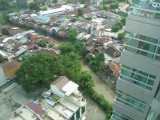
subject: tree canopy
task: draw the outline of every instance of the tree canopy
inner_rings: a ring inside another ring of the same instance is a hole
[[[50,83],[54,81],[55,80],[54,76],[60,74],[60,65],[57,58],[53,56],[52,55],[39,53],[40,54],[34,55],[33,55],[25,60],[20,67],[16,72],[16,82],[22,86],[27,92],[30,92],[36,90],[38,88],[44,88],[49,87]]]
[[[3,62],[3,57],[0,53],[0,63]]]
[[[7,28],[3,28],[2,30],[2,34],[5,35],[9,35],[9,30]]]
[[[71,29],[69,30],[68,39],[71,43],[72,42],[76,41],[77,34],[77,30],[75,29]]]
[[[40,6],[37,2],[33,2],[29,4],[30,11],[31,10],[41,11],[40,10]]]
[[[126,33],[124,31],[123,33],[119,33],[118,36],[118,40],[120,40],[123,44]]]
[[[46,47],[47,43],[48,42],[44,39],[42,39],[38,42],[38,46],[42,47]]]
[[[78,8],[78,16],[82,16],[83,14],[83,10],[80,8]]]

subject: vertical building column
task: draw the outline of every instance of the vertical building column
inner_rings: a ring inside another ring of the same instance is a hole
[[[74,113],[74,120],[77,120],[76,113]]]
[[[82,114],[82,110],[81,106],[79,111],[81,112],[79,112],[80,116],[81,119]]]

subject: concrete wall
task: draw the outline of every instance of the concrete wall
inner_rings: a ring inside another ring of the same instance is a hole
[[[6,80],[5,74],[4,73],[2,67],[0,67],[0,86],[4,85],[7,81]]]

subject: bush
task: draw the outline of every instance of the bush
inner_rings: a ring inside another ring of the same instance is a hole
[[[113,109],[112,110],[112,105],[105,99],[103,95],[98,94],[93,88],[91,88],[87,91],[84,92],[87,94],[98,106],[99,104],[99,106],[106,114],[107,119],[105,120],[110,120],[110,119],[112,115]]]
[[[92,20],[92,17],[88,17],[88,18],[85,19],[87,20]]]
[[[54,45],[51,41],[48,46],[50,48],[54,46]]]
[[[41,10],[45,11],[48,10],[48,9],[49,8],[45,7]]]
[[[46,47],[47,43],[48,42],[44,39],[42,39],[38,42],[38,46],[42,47]]]
[[[7,28],[3,28],[2,33],[4,35],[9,35],[9,30]]]
[[[73,22],[78,21],[76,20],[78,19],[74,18],[70,20],[72,21],[70,22]]]
[[[120,40],[123,44],[125,37],[126,33],[124,31],[123,33],[119,33],[118,36],[118,40]]]
[[[2,55],[0,53],[0,63],[3,62],[3,58],[4,59]]]

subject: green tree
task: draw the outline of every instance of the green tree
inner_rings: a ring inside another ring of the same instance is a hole
[[[8,23],[10,18],[8,14],[7,13],[3,13],[2,15],[2,19],[7,23]]]
[[[104,72],[106,68],[106,66],[104,62],[104,53],[99,53],[93,58],[94,59],[90,61],[89,64],[92,70],[96,72],[100,71]]]
[[[49,88],[50,83],[54,81],[56,79],[52,76],[59,75],[60,73],[60,68],[61,68],[57,58],[52,55],[39,53],[40,54],[34,55],[33,55],[25,60],[21,65],[19,69],[17,70],[15,74],[16,74],[16,82],[24,88],[27,92],[31,92],[39,88]]]
[[[116,2],[112,2],[114,3],[111,3],[110,9],[117,9],[118,7],[118,3]]]
[[[0,63],[3,62],[3,58],[4,59],[2,55],[0,53]]]
[[[57,3],[59,1],[57,0],[53,0],[53,3]]]
[[[81,0],[81,4],[85,4],[86,1],[85,0]]]
[[[69,31],[68,38],[70,42],[75,42],[76,40],[77,34],[77,30],[75,29],[70,29]]]
[[[9,30],[7,28],[3,28],[2,30],[2,34],[5,35],[9,35]]]
[[[64,54],[69,53],[73,51],[73,52],[77,51],[75,49],[75,47],[72,43],[68,42],[64,43],[59,46],[59,49],[63,55]]]
[[[59,56],[59,61],[62,66],[61,70],[64,76],[66,76],[70,79],[77,83],[79,83],[79,79],[81,68],[80,56],[77,54],[73,52],[69,52],[71,53],[64,54]]]
[[[120,40],[123,44],[124,42],[124,41],[126,33],[124,31],[123,33],[119,33],[118,36],[118,40]]]
[[[104,10],[108,11],[109,7],[105,5],[103,5],[103,10]]]
[[[29,4],[30,11],[31,10],[41,11],[40,10],[40,6],[37,2],[33,2]]]
[[[85,19],[87,20],[92,20],[92,17],[88,17],[88,18]]]
[[[121,20],[121,21],[123,24],[124,26],[126,22],[126,17],[123,17]]]
[[[118,25],[114,25],[112,28],[112,31],[115,32],[119,31],[120,27]]]
[[[90,75],[87,71],[83,71],[80,75],[80,78],[79,83],[80,81],[80,85],[84,91],[85,88],[86,90],[90,89],[94,86],[94,82],[93,82],[91,74]]]
[[[92,59],[93,61],[93,57],[92,54],[88,53],[85,57],[85,61],[89,63]]]
[[[45,7],[41,10],[45,11],[48,10],[48,9],[49,8]]]
[[[10,5],[8,1],[6,0],[0,0],[0,11],[8,11],[6,10],[10,9],[11,6]]]
[[[78,8],[78,16],[82,16],[83,14],[83,10],[80,8]]]
[[[48,46],[50,48],[54,46],[54,43],[52,42],[50,42]]]
[[[38,42],[38,46],[42,47],[46,47],[47,43],[48,42],[44,39],[42,39]]]
[[[70,20],[72,21],[70,22],[73,22],[78,21],[76,20],[78,19],[74,18]]]

